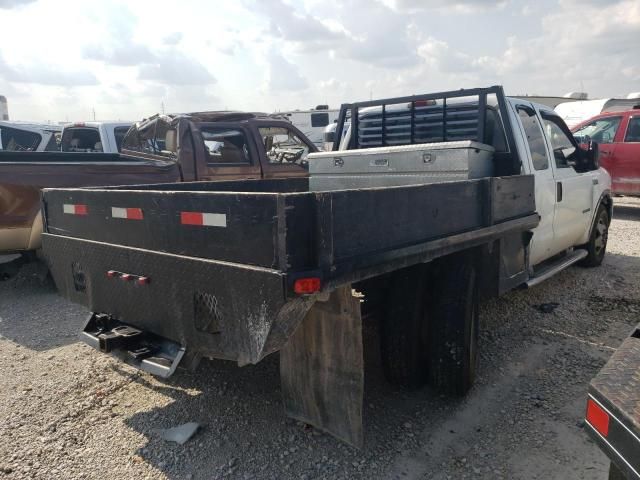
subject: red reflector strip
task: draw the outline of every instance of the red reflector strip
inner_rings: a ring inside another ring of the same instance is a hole
[[[138,277],[137,280],[136,280],[139,285],[145,285],[150,283],[150,279],[149,277],[145,277],[141,276],[143,277]]]
[[[130,208],[112,207],[112,218],[117,218],[135,220],[141,220],[144,218],[142,208]]]
[[[607,412],[594,401],[588,398],[587,406],[586,419],[589,424],[604,437],[607,437],[609,432],[609,416]]]
[[[180,212],[181,224],[185,225],[206,226],[226,227],[227,225],[226,214],[197,212]]]
[[[130,274],[125,273],[121,275],[120,278],[125,281],[133,280],[134,276]]]
[[[107,273],[107,277],[112,278],[118,276],[118,272],[117,272],[113,270],[109,270]]]
[[[87,215],[88,213],[88,209],[87,205],[81,204],[63,204],[63,211],[65,214],[80,215]]]
[[[320,278],[314,277],[308,278],[301,278],[296,280],[294,284],[294,292],[297,294],[309,294],[318,292],[321,288],[321,283]]]

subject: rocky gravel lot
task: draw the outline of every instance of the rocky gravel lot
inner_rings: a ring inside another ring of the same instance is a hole
[[[582,422],[587,384],[640,318],[640,202],[634,199],[618,198],[604,265],[597,269],[571,268],[532,290],[514,292],[484,305],[482,313],[481,363],[479,383],[465,399],[453,400],[437,395],[430,388],[406,392],[385,384],[374,347],[368,348],[364,416],[367,448],[359,452],[313,429],[284,417],[280,401],[278,362],[275,356],[256,366],[241,368],[224,361],[203,361],[196,373],[180,372],[167,382],[139,373],[75,341],[87,312],[57,296],[54,287],[42,274],[38,264],[25,264],[0,284],[0,479],[42,478],[285,479],[537,479],[605,479],[608,466],[606,458],[586,436]],[[193,421],[203,425],[203,429],[182,446],[160,439],[159,430]]]

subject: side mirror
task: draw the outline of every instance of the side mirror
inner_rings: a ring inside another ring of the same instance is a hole
[[[329,132],[325,132],[324,135],[324,142],[327,143],[333,143],[335,140],[335,131],[331,131]]]
[[[590,170],[597,170],[599,167],[599,150],[598,143],[593,141],[589,141],[588,148],[586,152],[587,164]]]

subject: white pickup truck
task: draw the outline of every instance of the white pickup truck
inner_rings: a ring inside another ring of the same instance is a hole
[[[236,360],[240,366],[256,362],[280,350],[281,388],[287,415],[318,427],[358,447],[363,443],[362,407],[364,388],[362,321],[378,324],[382,364],[388,381],[415,387],[426,382],[446,393],[462,395],[473,385],[478,362],[479,300],[525,285],[531,286],[576,261],[592,267],[603,261],[612,206],[609,175],[597,166],[597,147],[581,150],[562,120],[550,109],[505,96],[500,86],[346,104],[341,107],[333,151],[316,153],[293,135],[279,143],[285,154],[273,156],[278,168],[309,167],[309,177],[167,184],[93,189],[44,189],[43,249],[59,291],[72,301],[85,305],[93,312],[80,336],[86,343],[146,371],[168,378],[181,363],[194,367],[202,357]],[[250,155],[270,156],[276,132],[251,114],[236,129],[262,133],[263,137],[246,148]],[[199,130],[230,127],[223,120],[218,123],[180,123],[172,137],[205,144]]]
[[[350,188],[414,184],[500,175],[499,157],[510,149],[516,149],[521,162],[521,173],[535,176],[535,202],[541,223],[534,229],[528,252],[529,278],[526,283],[532,286],[578,261],[585,266],[597,266],[602,262],[605,252],[609,225],[612,214],[611,178],[607,171],[598,166],[596,143],[588,153],[581,149],[563,120],[549,107],[517,98],[505,97],[508,118],[504,125],[515,143],[508,146],[509,140],[496,132],[502,132],[498,104],[489,97],[486,107],[487,117],[483,139],[477,137],[479,101],[467,98],[450,100],[445,110],[440,100],[425,101],[417,106],[409,102],[384,105],[367,107],[367,102],[358,104],[358,132],[355,136],[353,122],[348,118],[338,120],[337,129],[343,121],[342,132],[328,136],[334,141],[334,151],[314,153],[308,156],[312,186],[321,191],[324,185],[334,189],[338,185]],[[411,151],[421,157],[428,155],[429,161],[412,161],[408,156]],[[480,151],[486,155],[470,155]]]
[[[12,121],[0,121],[0,152],[13,152],[17,151],[28,152],[58,151],[60,148],[60,140],[62,127],[57,125]]]
[[[62,132],[61,147],[61,152],[113,153],[119,153],[123,138],[131,126],[133,122],[81,122],[69,124],[65,126]]]

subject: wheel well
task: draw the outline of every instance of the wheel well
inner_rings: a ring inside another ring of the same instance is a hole
[[[604,195],[600,203],[606,207],[610,222],[613,217],[613,201],[610,195]]]

